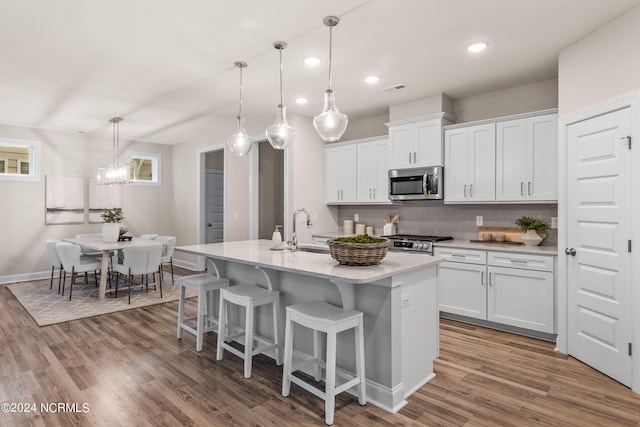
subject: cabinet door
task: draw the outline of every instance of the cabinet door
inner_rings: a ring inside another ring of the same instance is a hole
[[[525,200],[527,188],[527,161],[529,153],[527,151],[527,123],[526,119],[513,120],[497,123],[496,132],[496,201],[516,201]]]
[[[389,179],[388,175],[389,167],[389,144],[387,140],[383,140],[374,142],[375,160],[375,165],[373,181],[374,185],[373,190],[373,201],[390,203],[388,191]]]
[[[356,189],[357,181],[357,148],[355,144],[342,147],[341,155],[341,186],[342,190],[341,197],[341,202],[356,202],[357,187]]]
[[[445,161],[444,168],[445,202],[456,202],[467,201],[468,194],[469,170],[468,128],[458,128],[454,129],[446,130],[444,134],[445,138]]]
[[[329,204],[334,203],[356,202],[356,175],[357,171],[356,158],[356,144],[338,147],[325,148],[325,203]]]
[[[488,272],[489,276],[487,296],[487,320],[499,323],[549,333],[554,333],[554,281],[552,272],[547,272],[488,266]]]
[[[440,311],[486,320],[487,309],[486,300],[486,266],[480,265],[452,262],[446,261],[438,265],[438,303]]]
[[[390,169],[413,167],[414,151],[415,153],[414,144],[413,129],[412,125],[401,125],[399,126],[394,126],[389,129],[389,135],[391,147],[390,152]]]
[[[543,201],[557,201],[557,171],[558,167],[557,160],[557,114],[551,114],[527,119],[527,132],[528,150],[527,157],[529,160],[527,167],[527,198],[530,200]]]
[[[469,176],[469,201],[477,202],[482,201],[495,201],[495,123],[468,127],[470,159]]]
[[[337,203],[340,201],[341,179],[341,173],[340,169],[341,165],[341,153],[340,148],[325,148],[325,203],[329,204],[332,203]]]
[[[416,159],[415,166],[438,166],[443,164],[442,151],[442,124],[441,120],[433,120],[416,123],[414,133],[416,139],[415,143]]]
[[[374,143],[362,143],[357,145],[357,202],[371,202],[374,200],[373,191],[377,181],[375,175],[376,169],[376,155]]]

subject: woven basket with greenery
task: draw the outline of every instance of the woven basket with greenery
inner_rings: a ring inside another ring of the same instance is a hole
[[[359,236],[344,238],[335,238],[328,241],[331,256],[341,264],[346,265],[364,266],[377,264],[385,257],[388,250],[388,239],[384,238],[376,238],[366,235],[359,235]]]

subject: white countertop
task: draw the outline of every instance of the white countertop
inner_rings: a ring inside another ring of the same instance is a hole
[[[298,251],[292,252],[288,250],[278,251],[269,250],[273,243],[269,240],[251,240],[175,247],[176,251],[257,266],[276,270],[285,271],[351,283],[368,283],[383,279],[443,262],[444,258],[428,256],[423,254],[413,254],[390,252],[377,265],[369,266],[347,266],[341,265],[328,254]]]
[[[500,243],[493,243],[471,242],[468,240],[453,240],[434,243],[434,247],[453,247],[467,249],[490,250],[494,251],[513,252],[547,255],[552,255],[557,256],[557,246],[531,246]]]

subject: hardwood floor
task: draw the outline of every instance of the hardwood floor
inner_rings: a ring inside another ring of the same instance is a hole
[[[195,352],[195,337],[184,333],[181,341],[176,340],[177,302],[168,303],[39,328],[5,286],[0,287],[0,402],[19,404],[36,404],[36,412],[20,413],[0,413],[1,426],[90,426],[207,426],[324,425],[324,406],[320,400],[293,385],[290,398],[280,396],[282,369],[264,356],[255,356],[252,379],[243,379],[241,359],[229,356],[219,363],[215,359],[215,335],[208,333],[202,353]],[[390,414],[372,405],[359,406],[355,397],[343,394],[337,398],[335,426],[494,426],[498,425],[607,426],[640,425],[640,396],[576,360],[554,352],[551,343],[444,320],[441,324],[441,356],[436,363],[436,377],[408,399],[408,404],[397,414]],[[48,405],[49,413],[42,410],[41,404]]]

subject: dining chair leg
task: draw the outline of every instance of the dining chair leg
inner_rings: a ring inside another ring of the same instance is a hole
[[[131,287],[132,283],[134,283],[133,279],[133,275],[130,273],[129,272],[128,281],[128,304],[130,304],[131,298]],[[130,272],[130,269],[129,270]]]
[[[170,257],[170,265],[171,271],[172,285],[175,285],[174,277],[174,273],[173,266],[172,257]]]
[[[117,300],[118,292],[119,274],[119,273],[120,272],[116,272],[115,290],[115,297]]]
[[[163,296],[162,289],[162,281],[161,279],[162,273],[159,269],[158,273],[158,277],[159,277],[158,281],[160,292],[160,298],[164,297]]]
[[[54,273],[55,266],[52,266],[51,274],[50,285],[50,290],[52,290],[53,281]]]
[[[76,276],[75,267],[73,267],[72,270],[70,285],[69,292],[69,301],[71,301],[72,295],[72,289],[74,282],[74,280]],[[85,274],[87,274],[86,271]]]
[[[66,271],[65,271],[62,277],[62,294],[61,291],[60,287],[60,283],[59,281],[58,294],[60,294],[60,292],[63,297],[64,295],[64,290],[66,282]]]

